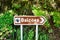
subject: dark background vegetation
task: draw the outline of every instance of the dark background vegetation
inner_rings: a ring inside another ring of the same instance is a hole
[[[47,20],[45,24],[43,25],[39,25],[39,39],[37,40],[60,40],[60,0],[0,0],[0,40],[20,40],[20,30],[19,26],[14,25],[13,23],[13,19],[14,15],[27,15],[40,16],[44,16],[46,19]],[[27,40],[35,40],[35,26],[26,26],[28,25],[24,26],[24,38],[22,39]],[[27,32],[27,30],[28,30],[28,31]]]

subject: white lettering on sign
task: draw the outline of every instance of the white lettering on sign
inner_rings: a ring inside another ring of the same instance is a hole
[[[15,16],[14,19],[14,25],[22,25],[20,24],[25,25],[31,25],[29,24],[34,25],[34,24],[43,25],[45,23],[46,19],[45,18],[41,16],[42,17],[34,16]]]
[[[20,19],[21,21],[19,22],[39,22],[39,19],[32,19],[34,18],[30,19],[26,18],[27,19],[21,18]]]

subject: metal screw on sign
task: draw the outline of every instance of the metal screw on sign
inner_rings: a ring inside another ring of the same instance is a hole
[[[20,22],[18,21],[20,20],[16,19],[17,22]]]
[[[36,25],[36,40],[38,40],[38,25],[43,25],[46,21],[46,19],[42,16],[38,17],[40,16],[14,16],[14,25],[20,25],[21,34],[20,37],[21,35],[21,40],[23,40],[23,25]]]

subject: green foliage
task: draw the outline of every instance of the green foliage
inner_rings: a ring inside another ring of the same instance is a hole
[[[27,32],[28,28],[27,26],[25,28],[24,26],[24,31],[23,35],[24,33],[24,38],[22,39],[27,40],[28,36],[28,30]]]
[[[3,39],[3,38],[8,36],[10,32],[11,35],[12,31],[12,26],[11,25],[13,22],[13,14],[12,16],[11,12],[8,11],[6,12],[1,16],[0,17],[0,32],[1,30],[0,34],[1,32],[0,36],[1,34],[0,38]],[[10,9],[10,11],[11,11],[11,10]]]
[[[32,28],[28,33],[29,34],[27,40],[33,40],[34,34],[34,32]]]
[[[17,39],[18,40],[22,39],[21,38],[20,33],[21,33],[20,29],[17,29],[17,37],[16,35]],[[17,27],[17,26],[16,25],[16,27]]]
[[[54,11],[52,12],[51,13],[52,17],[53,15],[53,20],[55,24],[53,24],[57,27],[60,27],[60,12]]]
[[[21,5],[16,3],[13,3],[12,8],[17,9],[21,7]]]
[[[54,31],[51,29],[49,29],[48,32],[51,33]]]
[[[48,35],[46,32],[46,30],[42,30],[40,27],[41,30],[39,32],[39,40],[49,40]]]
[[[44,16],[45,15],[45,11],[41,10],[41,8],[33,6],[32,9],[33,14],[36,16]]]

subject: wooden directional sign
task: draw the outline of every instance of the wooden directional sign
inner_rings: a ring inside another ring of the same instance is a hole
[[[46,19],[42,16],[14,16],[14,25],[34,25],[38,24],[39,25],[43,25],[45,23]]]

